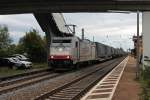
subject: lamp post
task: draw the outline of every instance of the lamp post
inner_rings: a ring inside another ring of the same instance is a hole
[[[140,78],[139,77],[139,73],[140,69],[139,64],[139,55],[140,57],[139,52],[139,11],[137,11],[137,43],[136,47],[137,45],[136,50],[137,59],[136,64],[137,68],[136,73],[136,79]]]

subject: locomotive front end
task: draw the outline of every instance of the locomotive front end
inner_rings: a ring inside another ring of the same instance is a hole
[[[64,38],[60,37],[62,38],[56,37],[58,38],[53,38],[52,41],[50,49],[50,52],[49,59],[48,59],[51,66],[52,67],[58,68],[59,66],[59,68],[66,67],[63,65],[67,65],[65,66],[67,67],[72,65],[73,64],[72,57],[72,42],[71,38]]]

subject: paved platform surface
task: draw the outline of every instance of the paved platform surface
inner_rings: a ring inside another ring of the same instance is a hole
[[[128,58],[130,57],[126,57],[122,62],[119,63],[121,64],[119,64],[109,73],[101,80],[84,96],[81,100],[111,100],[115,91],[119,81],[125,68],[128,61]]]
[[[140,88],[140,84],[136,81],[135,80],[136,63],[136,61],[133,57],[129,56],[129,60],[125,69],[123,73],[123,77],[122,75],[120,82],[119,80],[119,83],[115,92],[112,100],[139,100],[139,95],[141,90]]]

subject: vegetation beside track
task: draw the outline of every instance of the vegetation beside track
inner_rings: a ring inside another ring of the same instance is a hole
[[[0,67],[0,77],[3,77],[13,75],[19,74],[32,71],[33,70],[34,71],[35,70],[42,69],[47,67],[47,63],[33,63],[33,67],[29,69],[10,69],[10,68],[6,66]]]
[[[140,78],[139,78],[140,84],[141,84],[141,88],[142,88],[142,93],[140,94],[140,96],[141,97],[140,100],[150,100],[150,67],[145,67],[144,71],[143,69],[140,70]],[[142,66],[142,65],[141,65]],[[141,68],[142,68],[142,67]]]
[[[7,67],[7,63],[6,65],[0,65],[0,77],[8,76],[13,75],[19,74],[37,69],[46,68],[47,66],[46,62],[47,60],[46,42],[46,38],[39,35],[39,31],[35,29],[32,29],[27,32],[26,33],[23,37],[22,36],[17,44],[15,44],[14,45],[13,40],[10,35],[9,28],[8,29],[7,25],[0,25],[0,58],[9,58],[13,56],[11,55],[18,54],[26,54],[26,57],[29,58],[29,61],[32,62],[33,66],[31,69],[19,69],[21,70],[15,69],[11,69]]]

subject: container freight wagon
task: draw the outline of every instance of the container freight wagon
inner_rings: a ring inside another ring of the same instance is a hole
[[[102,59],[106,58],[107,52],[107,46],[101,43],[95,42],[96,48],[96,58],[100,60],[101,59]]]
[[[107,53],[106,56],[107,58],[111,58],[112,56],[112,52],[113,54],[112,49],[110,46],[107,46],[107,51],[106,49]]]
[[[95,51],[95,44],[89,40],[87,39],[83,39],[85,40],[80,40],[79,44],[80,42],[80,50],[79,48],[80,52],[79,50],[80,54],[80,58],[79,62],[81,62],[95,60],[96,55],[94,54],[96,54]]]
[[[103,59],[107,59],[112,57],[113,53],[112,47],[110,47],[104,44],[97,42],[95,42],[96,46],[96,58],[100,60]]]
[[[112,53],[111,57],[114,58],[115,56],[115,48],[111,47],[111,51]]]

